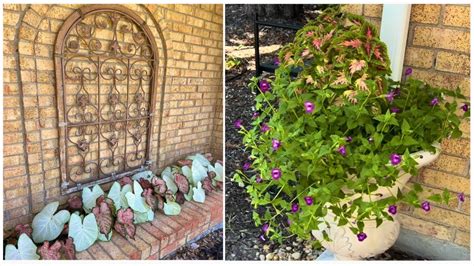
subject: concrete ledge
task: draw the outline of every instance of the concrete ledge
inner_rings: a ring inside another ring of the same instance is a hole
[[[103,242],[99,241],[85,251],[77,253],[77,258],[87,260],[114,259],[112,260],[141,259],[147,259],[152,260],[164,258],[186,244],[194,241],[210,229],[214,228],[223,222],[223,193],[215,191],[206,196],[206,200],[204,204],[193,202],[185,202],[182,206],[182,210],[179,216],[166,216],[162,213],[158,212],[155,213],[155,219],[151,222],[137,225],[136,231],[135,240],[122,238],[122,236],[115,232],[113,234],[112,240],[108,242]]]
[[[470,251],[468,248],[453,244],[453,243],[432,238],[407,229],[402,229],[399,237],[394,246],[394,248],[407,253],[433,260],[470,260]]]

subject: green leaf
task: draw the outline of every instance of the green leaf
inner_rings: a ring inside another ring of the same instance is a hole
[[[201,182],[198,182],[197,187],[192,189],[193,191],[193,200],[197,202],[204,203],[205,199],[205,192],[203,188],[202,190],[202,186]]]
[[[89,213],[82,221],[81,217],[73,213],[69,222],[69,234],[68,236],[72,238],[77,252],[85,250],[94,244],[94,242],[98,239],[99,233],[97,222],[93,213]]]
[[[90,213],[92,210],[92,208],[96,206],[96,199],[105,194],[99,185],[95,185],[92,190],[88,187],[84,188],[82,192],[83,208],[86,212],[86,213]]]
[[[167,202],[163,204],[165,205],[164,206],[163,210],[166,215],[171,215],[169,216],[175,215],[179,215],[180,211],[181,213],[181,209],[180,205],[175,202]]]
[[[447,205],[448,205],[451,198],[451,193],[445,188],[443,191],[442,196],[443,202]]]
[[[37,247],[33,242],[28,236],[27,234],[21,234],[18,241],[18,248],[11,244],[8,244],[5,248],[5,260],[39,260],[40,256],[37,253]]]
[[[55,202],[50,203],[43,208],[41,212],[36,215],[33,220],[32,225],[33,232],[32,234],[33,240],[37,243],[41,243],[45,241],[50,241],[55,239],[59,236],[70,217],[70,213],[66,210],[62,210],[55,214],[59,206],[59,202],[55,201]]]
[[[438,194],[434,194],[428,197],[428,199],[432,201],[440,203],[441,201],[441,196]]]

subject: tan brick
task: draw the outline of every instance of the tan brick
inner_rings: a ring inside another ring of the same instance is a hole
[[[456,244],[468,247],[470,246],[470,234],[468,230],[467,232],[465,231],[457,230],[456,233],[454,241]]]
[[[3,24],[5,25],[16,26],[19,20],[20,15],[21,14],[17,12],[13,12],[7,11],[5,10],[3,13]]]
[[[434,51],[430,49],[417,48],[413,47],[407,47],[405,56],[405,60],[404,64],[409,66],[423,68],[430,68],[433,66],[434,58]]]
[[[382,4],[364,4],[364,10],[363,12],[364,16],[372,17],[381,18],[382,14],[383,6]]]
[[[205,20],[210,21],[212,20],[212,13],[201,9],[195,9],[195,16]]]
[[[446,188],[451,191],[458,192],[462,192],[468,195],[470,194],[470,182],[469,178],[450,174],[444,172],[433,170],[434,169],[424,168],[419,176],[420,182],[436,188],[442,189]]]
[[[444,152],[450,154],[459,156],[464,157],[469,157],[470,155],[470,143],[469,139],[462,138],[460,139],[446,139],[443,141],[441,146]]]
[[[23,19],[24,22],[34,27],[36,27],[40,24],[41,20],[41,16],[39,15],[35,12],[31,10],[27,11]]]
[[[430,4],[413,4],[411,10],[411,21],[417,22],[421,23],[434,24],[438,23],[438,20],[440,16],[441,6],[442,5]]]
[[[65,8],[60,6],[54,6],[47,12],[47,16],[51,18],[59,19],[63,19],[63,20],[71,14],[74,10],[69,8]]]
[[[187,18],[186,23],[192,26],[199,27],[203,27],[204,25],[204,20],[197,18],[189,16],[187,16]]]
[[[416,26],[414,31],[413,44],[416,45],[453,50],[459,51],[463,52],[468,53],[470,48],[470,33],[466,31],[433,27]]]
[[[24,23],[23,22],[20,28],[20,32],[19,35],[20,39],[28,40],[29,41],[33,41],[36,35],[36,33],[37,31],[32,27]]]
[[[444,25],[453,26],[464,27],[469,28],[470,26],[470,7],[468,6],[452,5],[447,5],[443,8],[445,8],[444,12],[443,23]]]
[[[361,4],[347,4],[342,6],[342,10],[346,12],[355,14],[360,15],[362,15],[363,9],[363,5]]]
[[[427,212],[420,208],[415,208],[413,213],[416,217],[431,221],[435,221],[440,224],[444,225],[451,226],[464,230],[469,230],[469,216],[464,214],[459,213],[455,211],[448,210],[440,208],[436,206],[431,206],[431,210]]]
[[[435,68],[438,70],[467,75],[471,74],[470,73],[470,56],[462,54],[449,52],[439,51],[437,55],[436,64]]]
[[[458,197],[458,193],[456,192],[450,192],[450,200],[447,205],[444,202],[440,203],[432,202],[433,204],[441,207],[447,209],[452,210],[469,215],[470,213],[470,198],[469,196],[465,196],[465,200],[463,203],[459,203]],[[429,197],[434,194],[442,194],[444,189],[445,188],[441,188],[439,189],[428,187],[432,185],[427,186],[423,185],[422,186],[423,190],[419,195],[420,199],[425,199]]]
[[[4,26],[3,31],[3,36],[4,40],[13,40],[15,39],[16,29],[13,27]]]

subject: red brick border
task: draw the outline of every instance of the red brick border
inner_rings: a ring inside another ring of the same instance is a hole
[[[164,258],[209,229],[223,222],[223,194],[221,190],[218,192],[213,192],[206,196],[206,200],[203,204],[195,202],[185,202],[182,206],[182,210],[179,216],[167,216],[159,212],[155,212],[155,219],[151,222],[137,225],[135,240],[124,238],[114,231],[111,242],[103,242],[99,241],[87,250],[76,254],[77,258],[82,260],[103,259],[112,259],[116,260],[131,259],[147,259],[152,260]]]

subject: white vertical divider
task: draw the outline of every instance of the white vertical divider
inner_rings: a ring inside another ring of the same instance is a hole
[[[400,81],[402,76],[405,51],[407,40],[411,9],[411,4],[384,4],[381,23],[381,29],[380,36],[381,40],[387,44],[389,56],[391,63],[392,74],[391,76],[393,80]]]

